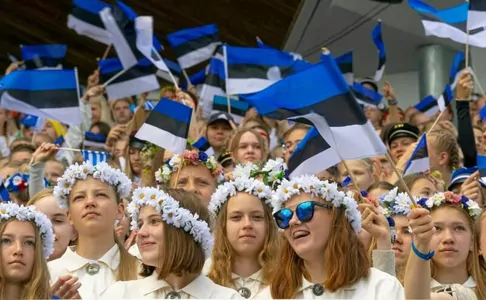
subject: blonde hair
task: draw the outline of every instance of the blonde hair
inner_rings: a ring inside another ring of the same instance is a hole
[[[368,276],[370,271],[370,263],[363,245],[351,225],[346,218],[344,209],[339,208],[332,208],[332,223],[330,233],[326,247],[322,254],[324,259],[327,277],[323,284],[324,288],[332,292],[355,283],[364,277]],[[277,299],[287,299],[295,297],[295,294],[302,285],[302,280],[303,276],[309,277],[304,265],[304,260],[298,256],[291,246],[286,238],[282,238],[282,246],[278,258],[274,275],[271,281],[270,287],[272,298]]]
[[[427,134],[427,138],[432,138],[435,142],[435,149],[437,154],[444,152],[448,154],[449,158],[447,164],[446,164],[448,168],[451,172],[459,167],[460,163],[459,154],[459,146],[457,142],[456,138],[446,131],[441,131],[435,130]]]
[[[104,122],[110,126],[112,126],[114,123],[111,113],[110,108],[106,99],[102,96],[98,96],[96,97],[92,97],[89,99],[89,103],[92,104],[96,105],[100,107],[100,112],[101,112],[99,121]]]
[[[200,244],[196,243],[193,237],[182,229],[169,225],[165,222],[162,222],[163,226],[163,239],[161,247],[159,249],[158,270],[159,268],[158,279],[161,280],[165,279],[168,275],[173,274],[180,276],[185,273],[196,274],[200,274],[205,262],[205,254],[203,249]],[[209,213],[206,206],[201,203],[198,197],[194,194],[181,189],[165,189],[168,194],[179,202],[180,206],[199,216],[199,219],[209,224]],[[146,277],[152,275],[157,267],[142,264],[141,276]]]
[[[215,242],[212,253],[212,263],[211,268],[207,276],[215,283],[226,287],[235,288],[234,280],[232,278],[232,265],[234,258],[234,250],[228,239],[227,232],[227,218],[228,214],[227,210],[229,199],[223,205],[216,219],[215,234]],[[272,210],[261,200],[264,212],[264,219],[267,227],[265,240],[263,246],[258,255],[258,261],[261,267],[262,273],[262,280],[266,285],[270,282],[278,248],[279,241],[275,224],[272,215]]]
[[[50,276],[45,257],[44,256],[43,243],[38,229],[32,222],[28,222],[34,227],[35,233],[34,265],[30,276],[27,282],[25,282],[21,291],[20,299],[51,299],[50,286]],[[5,290],[6,282],[2,268],[0,268],[0,299],[6,299]],[[0,221],[0,237],[4,233],[6,226],[11,222],[18,219],[10,219],[6,221]],[[2,259],[2,254],[0,256],[0,263]],[[0,246],[0,254],[2,250]]]
[[[53,196],[54,187],[52,186],[43,189],[37,193],[32,197],[30,199],[27,203],[27,206],[31,205],[35,205],[35,203],[42,199],[46,197]]]
[[[262,157],[261,161],[263,162],[267,161],[269,153],[269,150],[263,137],[256,130],[249,128],[239,128],[229,140],[229,150],[233,155],[234,156],[238,148],[239,143],[241,138],[245,133],[249,132],[253,134],[257,139],[262,153]]]

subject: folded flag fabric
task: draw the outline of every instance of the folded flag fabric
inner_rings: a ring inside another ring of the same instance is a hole
[[[106,138],[105,136],[100,134],[96,134],[92,132],[85,132],[84,146],[87,147],[105,148]]]
[[[305,174],[317,174],[342,161],[337,153],[324,139],[319,133],[319,132],[315,127],[311,127],[302,141],[297,146],[289,160],[288,167],[289,177],[291,178]]]
[[[214,155],[214,150],[210,145],[206,138],[205,137],[201,137],[201,138],[191,145],[195,148],[206,153],[209,156]]]
[[[106,90],[109,100],[114,100],[143,93],[152,91],[160,88],[157,78],[155,74],[155,69],[151,62],[146,59],[142,59],[138,64],[132,67],[107,85]],[[123,70],[123,66],[118,58],[111,58],[98,61],[100,69],[100,79],[101,83],[107,82],[111,78]]]
[[[416,109],[421,112],[430,117],[435,115],[439,111],[439,107],[437,101],[437,99],[431,95],[429,95],[423,99],[417,104],[413,107]]]
[[[321,62],[308,69],[292,75],[257,93],[239,96],[258,110],[259,114],[275,119],[282,120],[291,118],[298,120],[307,120],[313,123],[328,144],[338,152],[342,159],[356,159],[384,154],[387,150],[381,139],[365,116],[363,111],[359,105],[331,55],[327,54],[325,58],[321,58]]]
[[[136,41],[136,45],[138,50],[148,59],[160,70],[164,72],[171,72],[160,55],[156,50],[153,44],[153,18],[148,16],[144,16],[142,17],[138,17],[135,19]]]
[[[486,156],[482,155],[477,155],[477,166],[479,170],[480,176],[481,178],[485,178],[486,176]]]
[[[0,185],[0,197],[3,203],[4,202],[9,202],[10,198],[9,192],[8,191],[3,181],[3,180],[0,179],[1,180]]]
[[[20,123],[26,127],[30,128],[34,128],[34,131],[38,131],[42,129],[44,119],[31,115],[27,114],[23,114],[19,121]]]
[[[231,109],[231,113],[234,120],[237,124],[241,123],[241,122],[246,115],[247,111],[248,111],[249,107],[248,103],[229,98],[229,103]],[[215,96],[213,100],[213,113],[217,112],[221,112],[228,113],[230,110],[228,107],[228,101],[227,97],[221,96]]]
[[[77,125],[81,123],[81,114],[79,104],[79,96],[77,71],[65,69],[63,70],[21,70],[13,72],[0,79],[0,106],[12,110],[41,117],[47,119],[55,120],[68,125]]]
[[[77,32],[77,34],[86,36],[94,40],[107,45],[111,45],[111,34],[106,29],[99,15],[100,11],[107,7],[111,7],[111,5],[98,0],[73,0],[73,6],[69,15],[68,16],[68,20],[67,27]]]
[[[486,105],[484,106],[483,107],[479,112],[479,114],[481,118],[482,121],[486,121]]]
[[[446,110],[448,108],[447,107],[454,98],[451,87],[449,84],[447,84],[442,94],[437,100],[438,106],[440,111],[442,112]]]
[[[302,60],[296,60],[289,54],[279,50],[264,48],[255,48],[237,47],[225,45],[223,47],[227,73],[226,82],[226,89],[228,94],[232,95],[254,93],[263,90],[271,85],[292,74],[307,69],[313,65]]]
[[[191,85],[196,86],[204,83],[206,76],[206,67],[192,74],[189,74],[189,80]],[[179,85],[181,89],[187,90],[189,86],[189,85],[185,77],[181,84]]]
[[[486,0],[469,0],[468,23],[468,27],[470,30],[479,28],[484,27],[486,26]]]
[[[109,158],[109,154],[106,152],[97,151],[89,150],[80,150],[83,157],[84,161],[89,161],[93,164],[91,165],[96,165],[101,162],[107,162]]]
[[[166,65],[178,83],[179,81],[180,83],[180,79],[182,76],[182,70],[178,63],[164,58],[163,59]],[[172,78],[170,77],[169,72],[164,71],[160,70],[157,70],[156,75],[161,78],[169,82],[172,82]]]
[[[65,141],[63,135],[60,135],[53,143],[54,145],[63,146]]]
[[[348,51],[342,55],[335,58],[336,62],[338,65],[348,85],[352,86],[354,82],[353,61],[353,51]]]
[[[367,106],[380,107],[381,101],[382,103],[383,96],[373,90],[367,88],[360,83],[356,82],[354,82],[352,86],[352,91],[355,96],[358,103],[364,106]]]
[[[451,87],[451,89],[455,89],[456,86],[460,76],[462,70],[465,69],[465,56],[463,51],[459,51],[455,56],[451,68],[449,78],[449,84]]]
[[[203,116],[207,118],[211,115],[213,107],[212,103],[215,96],[226,96],[226,75],[224,63],[220,57],[215,56],[210,59],[208,71],[206,75],[204,83],[202,85],[200,96],[200,104],[202,108],[203,112]]]
[[[270,49],[278,50],[278,49],[267,45],[258,37],[256,37],[257,45],[259,48]],[[301,60],[304,58],[299,53],[291,52],[287,52],[288,54],[292,56],[294,60]]]
[[[419,173],[425,172],[430,169],[430,165],[427,146],[427,139],[425,134],[423,134],[409,160],[408,161],[404,170],[403,176]]]
[[[188,135],[192,113],[192,109],[185,105],[168,99],[162,98],[151,112],[145,122],[138,131],[135,136],[138,139],[150,142],[171,152],[180,154],[183,153],[186,147],[186,140]]]
[[[486,29],[482,26],[476,27],[476,28],[468,23],[469,3],[465,2],[453,7],[440,10],[432,6],[425,3],[421,0],[409,0],[408,3],[411,8],[418,12],[422,20],[426,35],[433,35],[442,38],[448,38],[456,42],[464,44],[468,43],[473,46],[486,48]]]
[[[382,28],[381,21],[379,21],[377,25],[375,27],[372,32],[372,39],[378,51],[378,60],[379,60],[377,69],[374,78],[375,81],[378,82],[380,81],[383,75],[385,70],[386,58],[386,54],[385,47],[382,34]]]
[[[150,101],[146,101],[144,104],[144,108],[146,111],[150,111],[153,110],[154,106],[155,108],[154,104]]]
[[[172,50],[175,54],[180,65],[184,70],[198,64],[211,58],[221,42],[219,31],[216,25],[212,24],[194,28],[183,29],[168,35],[167,39],[172,48]]]
[[[50,45],[25,45],[21,46],[21,54],[23,62],[27,69],[34,69],[57,68],[62,68],[62,61],[66,54],[67,50],[67,46],[59,44],[54,44]]]

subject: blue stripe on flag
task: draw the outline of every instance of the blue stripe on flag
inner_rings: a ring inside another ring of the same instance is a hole
[[[201,138],[191,145],[195,148],[203,151],[208,150],[206,149],[210,147],[209,144],[209,143],[205,137],[201,137]]]
[[[437,105],[437,101],[436,98],[431,95],[429,95],[423,99],[417,104],[413,107],[416,109],[421,112],[425,112],[431,108]]]
[[[479,170],[480,174],[480,177],[486,177],[486,156],[482,155],[477,155],[477,166]]]
[[[479,112],[479,114],[482,120],[485,121],[486,121],[486,104]]]
[[[336,63],[341,64],[352,64],[353,62],[353,51],[349,51],[335,58]],[[326,54],[322,54],[320,55],[324,55]]]
[[[167,66],[173,74],[173,75],[177,74],[181,74],[182,72],[182,70],[179,64],[170,60],[163,58],[163,60]]]
[[[10,196],[8,191],[3,181],[0,183],[0,197],[3,203],[4,202],[8,202],[10,200]]]
[[[465,67],[465,57],[464,52],[460,51],[455,55],[451,68],[449,78],[449,84],[453,84],[458,73],[460,71]]]
[[[295,61],[291,55],[282,51],[274,49],[262,48],[252,48],[242,47],[226,46],[227,62],[229,65],[234,64],[246,64],[266,66],[275,66],[286,67],[291,66],[299,60]]]
[[[64,143],[64,138],[61,134],[54,142],[55,146],[56,145],[62,146]]]
[[[92,132],[87,132],[89,131],[85,132],[85,140],[87,140],[99,142],[104,143],[106,142],[106,138],[105,136],[100,134],[96,134]]]
[[[155,105],[154,111],[156,111],[163,115],[169,116],[179,121],[189,124],[191,115],[190,111],[193,111],[190,107],[168,99],[162,98],[159,102],[160,104]]]
[[[453,7],[439,10],[427,4],[420,0],[409,0],[408,3],[410,7],[418,12],[423,14],[430,15],[444,22],[449,24],[453,24],[467,22],[467,18],[469,6],[469,2],[463,2],[463,3]]]
[[[218,32],[218,28],[214,23],[209,25],[201,26],[202,27],[190,28],[181,30],[168,35],[167,34],[167,39],[173,48],[189,41],[191,41],[200,38],[200,37],[212,35]]]
[[[77,89],[77,84],[76,75],[74,70],[20,70],[11,73],[3,77],[0,81],[0,90],[10,89],[11,90],[45,91],[52,90]]]
[[[57,44],[50,45],[25,45],[21,47],[21,52],[22,60],[26,61],[27,60],[31,60],[40,57],[55,58],[59,59],[63,58],[66,54],[67,50],[67,45]]]
[[[385,58],[386,56],[386,54],[384,42],[382,36],[382,27],[381,22],[378,22],[378,23],[375,27],[372,32],[372,39],[379,52],[379,55],[380,59]]]
[[[430,166],[428,162],[428,153],[426,136],[427,135],[423,134],[418,143],[407,163],[403,173],[404,175],[408,175],[421,172],[425,172],[430,169]],[[427,163],[423,165],[419,166],[419,168],[418,169],[416,165],[413,170],[409,170],[413,163],[416,162],[416,161],[427,158]]]
[[[110,58],[106,59],[97,61],[100,68],[100,73],[103,74],[107,74],[120,72],[123,68],[121,61],[117,58]],[[139,61],[136,66],[139,67],[148,67],[152,65],[150,61],[149,60],[144,58]]]
[[[73,0],[73,5],[87,11],[97,14],[103,9],[106,7],[111,7],[111,5],[97,0]]]

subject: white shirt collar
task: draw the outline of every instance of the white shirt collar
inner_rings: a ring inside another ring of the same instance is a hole
[[[303,280],[301,288],[296,292],[300,292],[313,287],[316,284],[311,282],[310,282],[303,276],[302,275]],[[358,282],[355,283],[342,288],[342,290],[347,291],[349,291],[356,290]],[[324,288],[325,290],[325,287]]]
[[[68,271],[73,272],[84,267],[85,266],[90,263],[97,262],[103,263],[108,266],[109,266],[112,271],[116,271],[119,265],[120,261],[120,257],[119,246],[116,244],[106,252],[100,259],[96,260],[92,260],[82,257],[75,252],[75,247],[68,247],[62,257],[63,259],[63,263]]]
[[[182,292],[191,296],[198,299],[210,299],[212,289],[211,288],[214,284],[211,280],[204,275],[200,274],[191,282],[186,286],[176,292]],[[160,289],[167,288],[172,289],[166,281],[157,279],[158,275],[154,270],[152,275],[142,279],[144,281],[140,288],[143,295],[147,295]]]
[[[250,279],[254,281],[259,281],[257,282],[263,283],[262,280],[262,269],[259,270],[248,277],[245,278],[234,273],[232,273],[232,279],[234,280],[242,278],[243,279]]]
[[[469,278],[465,281],[467,282],[462,283],[462,286],[469,288],[474,288],[476,287],[476,283],[472,277],[470,275]],[[442,284],[435,280],[436,279],[431,279],[431,289],[432,289],[444,286],[447,284]]]

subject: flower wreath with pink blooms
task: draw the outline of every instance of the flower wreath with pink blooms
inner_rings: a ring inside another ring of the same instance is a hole
[[[177,172],[179,168],[182,168],[187,165],[202,165],[206,166],[213,176],[220,182],[224,181],[223,169],[214,156],[208,156],[205,152],[196,150],[185,150],[183,155],[176,154],[172,156],[172,158],[168,159],[165,163],[159,170],[155,172],[155,178],[158,185],[167,183],[170,179],[173,172]]]
[[[449,191],[446,192],[440,192],[435,194],[429,198],[423,198],[418,201],[417,200],[417,204],[429,210],[433,209],[434,207],[438,207],[444,204],[450,204],[458,206],[462,209],[473,219],[477,218],[481,213],[481,209],[478,203],[464,196],[459,195]]]

